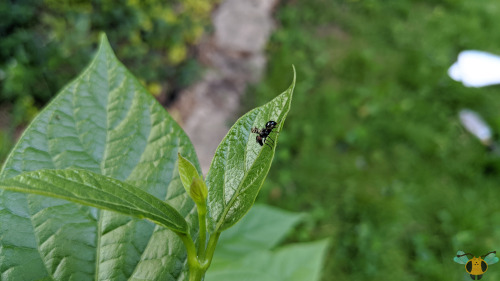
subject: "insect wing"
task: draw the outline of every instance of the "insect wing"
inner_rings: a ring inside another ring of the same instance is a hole
[[[457,263],[462,264],[466,264],[469,260],[470,259],[466,256],[463,256],[460,255],[462,255],[466,253],[462,251],[458,251],[456,256],[454,257],[454,261]],[[457,256],[461,256],[459,257]]]
[[[491,253],[487,255],[486,255],[484,259],[485,262],[489,265],[496,263],[499,261],[499,258],[495,256],[495,253]]]

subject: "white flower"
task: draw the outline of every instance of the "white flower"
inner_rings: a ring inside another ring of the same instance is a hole
[[[495,55],[485,52],[473,50],[467,50],[460,53],[458,57],[458,61],[451,66],[448,71],[449,76],[454,80],[463,82],[464,85],[468,87],[480,87],[497,84],[500,84],[500,56]]]

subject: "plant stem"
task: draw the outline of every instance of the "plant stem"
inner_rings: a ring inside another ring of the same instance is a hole
[[[176,233],[183,242],[186,247],[189,271],[189,281],[201,281],[204,275],[211,263],[220,234],[220,232],[216,232],[211,235],[207,245],[206,240],[207,231],[206,228],[206,216],[207,210],[205,204],[197,204],[198,217],[199,221],[199,232],[198,239],[199,243],[197,249],[189,233]]]
[[[206,269],[202,268],[197,256],[195,245],[189,233],[186,234],[182,233],[176,233],[180,238],[186,247],[189,271],[189,281],[200,281]]]
[[[205,270],[193,270],[190,266],[189,271],[189,281],[201,281],[201,280],[204,275]]]
[[[222,232],[214,232],[210,237],[207,247],[206,255],[202,257],[202,268],[206,271],[210,265],[212,261],[213,255],[215,251],[216,246],[221,233]]]
[[[198,242],[199,240],[198,249],[198,257],[202,258],[203,260],[205,256],[206,236],[206,211],[207,213],[206,205],[202,204],[197,205],[197,206],[199,225],[199,231]]]

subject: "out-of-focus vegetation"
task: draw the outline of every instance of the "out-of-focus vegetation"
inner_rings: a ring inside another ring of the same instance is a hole
[[[289,83],[291,63],[295,64],[298,72],[292,111],[282,132],[274,164],[259,200],[291,210],[309,211],[312,219],[293,235],[293,240],[304,241],[332,236],[332,244],[322,280],[470,280],[462,266],[451,261],[458,249],[473,253],[477,256],[500,248],[500,159],[488,153],[480,143],[463,129],[458,120],[458,111],[466,107],[479,112],[496,131],[500,131],[500,86],[479,89],[467,88],[447,77],[447,68],[455,61],[460,50],[477,49],[500,54],[499,2],[494,0],[476,1],[389,1],[379,0],[357,1],[296,0],[283,2],[276,12],[281,25],[272,37],[268,53],[270,59],[267,77],[252,93],[248,100],[260,105]],[[500,268],[492,265],[484,277],[494,281],[500,279]]]
[[[0,164],[5,157],[13,140],[12,133],[17,126],[28,123],[38,110],[82,69],[89,60],[97,45],[99,31],[105,31],[118,56],[124,63],[145,84],[149,91],[155,95],[163,94],[167,100],[180,88],[184,87],[196,78],[200,68],[194,59],[192,46],[197,43],[206,28],[210,23],[210,13],[217,0],[155,1],[122,0],[118,1],[103,0],[85,1],[58,1],[52,0],[40,1],[29,0],[25,1],[0,1],[0,110],[12,113],[2,118],[9,120],[0,124]]]

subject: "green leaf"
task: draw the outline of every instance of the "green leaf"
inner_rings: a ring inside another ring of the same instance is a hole
[[[223,232],[220,236],[212,264],[216,264],[221,261],[233,260],[236,257],[243,256],[253,251],[260,250],[270,250],[283,240],[285,236],[289,233],[296,224],[302,220],[303,215],[289,212],[283,210],[260,204],[256,204],[240,222],[231,228]]]
[[[294,68],[293,82],[287,90],[270,102],[247,113],[233,125],[217,149],[209,170],[206,181],[209,191],[208,197],[209,231],[214,232],[219,232],[230,227],[240,220],[251,208],[269,170],[273,159],[279,135],[290,107],[295,81],[295,70]],[[251,132],[252,127],[263,128],[270,119],[279,123],[270,136],[275,142],[269,141],[261,147],[256,141],[256,134]]]
[[[313,281],[320,280],[320,274],[328,244],[328,240],[306,243],[295,244],[273,249],[276,245],[291,229],[300,219],[301,215],[286,212],[273,208],[257,205],[236,226],[222,233],[211,265],[205,277],[205,281],[230,281],[234,280],[285,281],[294,280],[298,281],[307,280]],[[263,225],[259,225],[260,220]]]
[[[197,220],[194,204],[183,188],[177,169],[177,153],[181,153],[199,168],[192,144],[180,127],[115,57],[104,35],[100,47],[93,60],[81,75],[63,89],[57,96],[33,121],[26,130],[7,159],[0,174],[0,182],[12,178],[22,173],[43,169],[79,168],[123,181],[137,187],[174,207],[186,220],[196,234]],[[0,280],[39,280],[45,278],[52,280],[186,280],[186,251],[180,239],[171,231],[147,221],[116,213],[80,205],[63,200],[36,195],[0,190]]]
[[[13,178],[0,182],[0,187],[8,190],[42,195],[59,198],[81,204],[105,209],[140,218],[145,218],[179,233],[188,233],[188,226],[185,220],[173,207],[142,190],[118,180],[80,169],[65,169],[63,170],[40,170],[33,172],[27,172]]]
[[[328,247],[328,240],[323,240],[319,241],[289,245],[278,249],[274,251],[258,251],[252,252],[242,258],[233,260],[224,265],[219,264],[211,266],[205,276],[205,281],[231,281],[235,280],[284,281],[301,281],[305,280],[312,281],[316,281],[320,280],[322,267],[324,262],[324,258]]]
[[[179,153],[178,155],[179,161],[178,165],[180,177],[183,185],[186,191],[194,201],[197,205],[201,204],[205,205],[208,191],[203,179],[199,174],[196,168],[190,161],[186,159]]]
[[[189,193],[190,188],[193,183],[194,178],[202,179],[198,172],[196,168],[190,161],[185,158],[179,153],[178,156],[179,160],[178,164],[180,177],[183,185],[186,191]]]
[[[199,178],[194,178],[191,185],[189,190],[189,194],[190,196],[197,205],[199,208],[201,204],[206,205],[206,200],[208,191],[206,186],[203,180]]]

